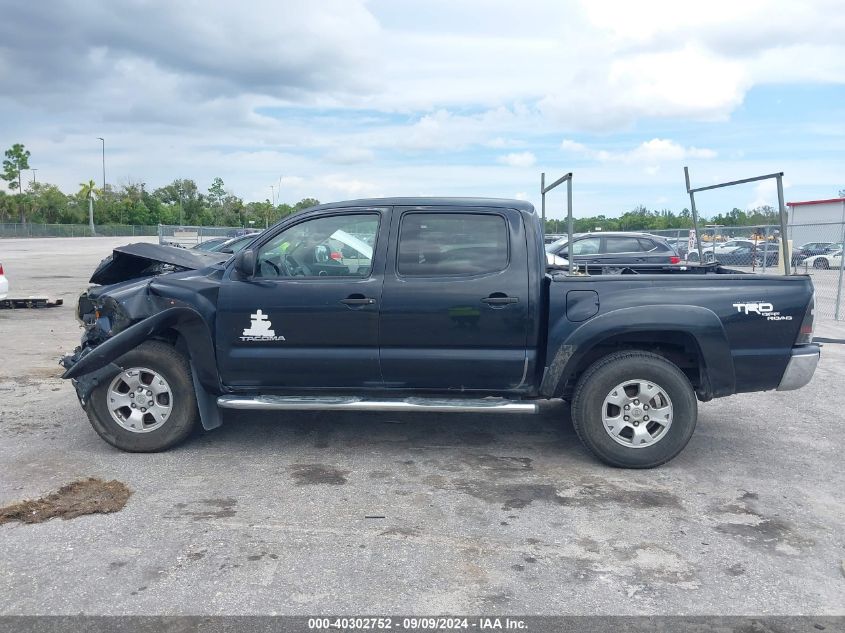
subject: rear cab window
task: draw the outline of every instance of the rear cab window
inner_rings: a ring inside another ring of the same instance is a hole
[[[507,268],[509,260],[509,233],[505,218],[499,214],[407,212],[403,215],[400,228],[397,259],[397,273],[402,276],[442,276],[475,275],[499,272]]]

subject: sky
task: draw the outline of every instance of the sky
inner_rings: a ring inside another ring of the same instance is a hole
[[[0,151],[17,142],[26,144],[38,180],[54,183],[70,193],[88,179],[102,180],[100,136],[105,138],[106,180],[113,185],[139,181],[154,189],[178,178],[193,178],[204,191],[216,176],[245,201],[271,199],[271,185],[279,202],[315,197],[323,201],[394,195],[447,195],[522,198],[539,205],[540,172],[550,180],[572,171],[575,215],[616,215],[639,205],[677,210],[689,205],[682,168],[689,165],[693,187],[783,170],[787,200],[835,198],[845,180],[845,0],[683,2],[679,0],[610,1],[414,0],[255,0],[251,2],[134,0],[33,2],[9,0],[0,29]],[[702,194],[695,199],[703,214],[776,203],[774,181]],[[549,217],[566,214],[563,189],[548,194]]]

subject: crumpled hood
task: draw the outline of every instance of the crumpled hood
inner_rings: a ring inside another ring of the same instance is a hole
[[[200,251],[148,243],[135,243],[113,249],[113,253],[101,262],[90,279],[91,283],[104,285],[116,283],[140,277],[146,277],[164,273],[188,270],[196,270],[225,261],[230,258],[232,254]]]

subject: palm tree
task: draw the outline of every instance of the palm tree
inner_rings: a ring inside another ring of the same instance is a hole
[[[80,183],[80,195],[88,200],[89,216],[89,223],[92,236],[96,235],[94,222],[93,209],[93,201],[95,196],[98,192],[94,180],[89,180],[88,183]]]

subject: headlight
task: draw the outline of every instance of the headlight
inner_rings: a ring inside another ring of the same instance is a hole
[[[86,325],[86,316],[90,314],[92,319],[95,311],[95,308],[92,301],[89,299],[87,291],[81,294],[78,301],[76,315],[77,320],[83,325]]]

